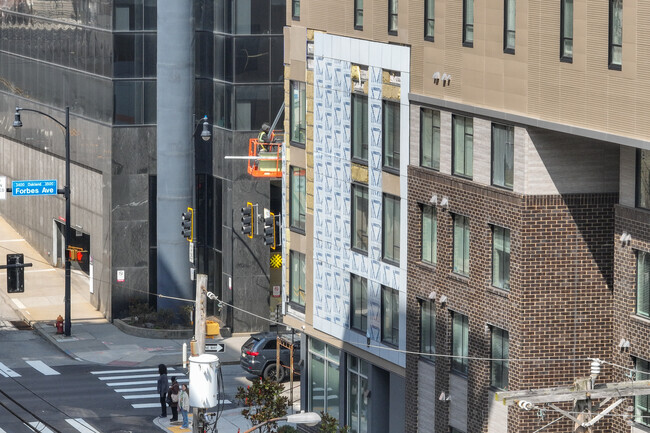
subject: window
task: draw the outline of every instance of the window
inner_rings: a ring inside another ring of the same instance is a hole
[[[422,233],[421,246],[422,250],[421,255],[421,261],[432,264],[436,264],[437,260],[437,220],[436,209],[432,206],[425,206],[422,207]]]
[[[347,378],[348,400],[348,415],[347,424],[351,427],[350,433],[364,433],[368,431],[368,421],[367,404],[368,406],[367,392],[369,388],[368,378],[370,369],[370,365],[367,361],[348,354],[348,373]]]
[[[399,342],[399,291],[382,285],[382,311],[381,324],[382,322],[381,336],[382,342],[397,346]]]
[[[363,28],[363,0],[354,0],[354,28],[358,30],[362,30]]]
[[[382,137],[383,143],[383,167],[399,171],[400,165],[400,103],[393,101],[383,100],[383,109],[382,107],[383,123]]]
[[[291,191],[290,212],[290,227],[304,232],[306,219],[306,182],[305,169],[303,168],[291,166],[291,170],[290,187]]]
[[[383,215],[382,228],[383,240],[382,245],[383,259],[399,264],[400,258],[400,197],[384,194],[383,197]]]
[[[650,253],[639,251],[637,253],[637,276],[636,280],[637,288],[637,299],[636,314],[640,316],[650,317]]]
[[[636,187],[637,195],[636,201],[638,207],[650,209],[650,151],[639,149],[637,152],[637,183]]]
[[[473,47],[473,34],[474,12],[474,0],[463,0],[463,45],[469,47]]]
[[[452,371],[466,375],[468,372],[468,344],[468,317],[458,313],[452,313],[452,354],[451,367]]]
[[[561,48],[560,56],[562,61],[572,62],[573,52],[573,0],[562,0],[561,5],[561,43],[560,50]]]
[[[453,165],[453,174],[456,175],[466,177],[471,179],[473,175],[473,122],[471,118],[454,115],[452,116],[453,152],[452,150]]]
[[[440,112],[422,108],[420,114],[420,165],[426,167],[438,170],[440,169]]]
[[[304,145],[306,141],[306,104],[305,83],[301,82],[291,81],[291,106],[290,119],[291,123],[290,128],[290,140],[296,143],[300,143]]]
[[[508,362],[509,344],[509,336],[508,332],[493,326],[491,334],[491,366],[490,385],[496,388],[506,390],[508,386],[508,378],[509,366]]]
[[[516,6],[516,0],[504,0],[504,52],[514,54],[515,50],[515,43],[516,13],[515,14]]]
[[[351,301],[350,305],[351,311],[351,328],[361,331],[365,333],[367,329],[367,315],[368,311],[367,302],[367,279],[356,275],[351,275]]]
[[[469,220],[467,217],[459,215],[454,215],[453,218],[454,222],[453,237],[453,272],[465,276],[469,275],[469,259],[470,231]]]
[[[650,395],[641,395],[635,397],[635,422],[645,425],[650,426]],[[635,369],[637,370],[635,376],[635,381],[650,380],[650,362],[637,358],[635,361]]]
[[[366,95],[364,95],[353,93],[351,98],[352,112],[351,125],[352,131],[351,144],[352,160],[359,160],[367,163],[368,157],[368,99]]]
[[[492,258],[492,285],[499,288],[509,290],[509,276],[510,254],[510,230],[501,227],[493,226],[493,233]]]
[[[308,358],[309,377],[308,386],[308,401],[309,411],[318,412],[324,411],[338,420],[339,414],[339,366],[340,350],[315,339],[310,339]]]
[[[388,34],[397,34],[398,28],[398,0],[388,0]]]
[[[290,253],[290,286],[291,290],[290,297],[290,301],[300,306],[305,306],[305,283],[306,279],[305,260],[305,254],[292,250]]]
[[[300,0],[292,0],[292,19],[295,20],[299,20],[300,18]]]
[[[364,252],[368,252],[368,188],[364,185],[352,184],[351,223],[352,248]]]
[[[513,170],[514,148],[514,127],[502,125],[494,124],[492,126],[492,184],[498,186],[510,189],[513,189]]]
[[[424,354],[435,354],[435,303],[429,300],[422,300],[420,303],[420,352]]]
[[[609,7],[609,68],[612,69],[620,70],[622,65],[622,0],[610,0]]]
[[[424,36],[426,40],[434,40],[435,18],[435,0],[425,0],[425,7],[424,30]]]

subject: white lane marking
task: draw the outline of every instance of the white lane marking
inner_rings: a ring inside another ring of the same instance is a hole
[[[144,381],[139,381],[117,382],[109,382],[105,384],[108,386],[120,386],[143,385],[153,385],[157,384],[157,380],[146,380]],[[189,383],[189,379],[179,378],[177,381],[180,383]],[[115,380],[119,379],[116,376]]]
[[[128,375],[116,377],[117,376],[105,377],[98,377],[98,379],[103,381],[106,380],[130,379],[150,378],[155,377],[159,377],[159,375],[157,374],[140,374],[138,375]],[[175,376],[184,376],[184,374],[182,373],[175,373]]]
[[[46,427],[40,422],[31,422],[28,424],[36,429],[36,431],[37,431],[41,433],[55,433],[47,427]]]
[[[0,374],[4,376],[5,377],[21,377],[21,375],[12,370],[4,364],[0,362]]]
[[[156,393],[157,394],[146,394],[126,395],[122,397],[125,399],[141,399],[156,398],[160,399],[160,395]]]
[[[101,433],[89,424],[81,418],[77,418],[75,419],[66,419],[66,422],[78,431],[82,433]]]
[[[114,391],[119,393],[138,392],[151,391],[155,391],[158,389],[155,387],[145,387],[141,388],[130,388],[114,389]]]
[[[28,364],[38,371],[47,376],[52,375],[59,375],[60,373],[48,366],[43,362],[39,360],[34,360],[36,361],[26,361],[27,365]]]
[[[6,433],[5,430],[4,431],[1,427],[0,429],[0,433]]]
[[[26,307],[20,300],[13,298],[12,297],[12,302],[20,309],[26,309]]]
[[[134,404],[130,405],[135,409],[152,408],[160,408],[160,402],[156,402],[158,403],[146,403]]]
[[[143,368],[142,369],[138,369],[116,370],[94,371],[89,372],[92,374],[95,375],[113,374],[130,373],[134,373],[149,372],[158,371],[158,369],[156,368]]]

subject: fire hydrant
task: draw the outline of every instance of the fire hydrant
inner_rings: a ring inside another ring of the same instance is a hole
[[[58,334],[62,334],[64,333],[63,328],[63,318],[60,314],[57,318],[56,323],[55,325],[57,329],[56,333]]]

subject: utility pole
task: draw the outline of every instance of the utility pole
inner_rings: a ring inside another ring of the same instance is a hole
[[[197,356],[202,355],[205,351],[206,314],[207,290],[208,276],[205,274],[197,274],[196,281],[195,325],[194,344],[192,344],[192,355]],[[192,433],[203,433],[204,427],[204,417],[205,409],[201,408],[193,408],[193,414]],[[190,383],[190,392],[192,392],[192,388]]]

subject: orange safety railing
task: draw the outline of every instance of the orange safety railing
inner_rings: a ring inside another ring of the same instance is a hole
[[[248,173],[255,177],[270,178],[280,178],[282,175],[282,149],[283,133],[278,131],[274,131],[271,142],[265,142],[261,141],[257,138],[251,138],[249,141],[249,148]]]

